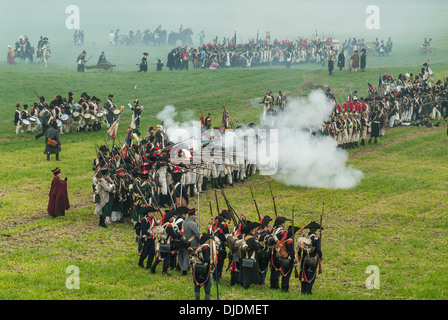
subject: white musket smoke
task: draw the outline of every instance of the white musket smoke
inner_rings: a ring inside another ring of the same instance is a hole
[[[320,130],[323,122],[329,120],[333,107],[322,91],[318,90],[311,93],[308,98],[289,99],[285,112],[277,115],[275,128],[278,129],[278,162],[277,173],[273,174],[276,179],[288,185],[305,186],[319,188],[346,189],[355,187],[361,180],[363,176],[362,172],[347,165],[348,154],[345,150],[337,148],[337,143],[333,138],[319,134],[311,135],[309,130],[314,128]]]

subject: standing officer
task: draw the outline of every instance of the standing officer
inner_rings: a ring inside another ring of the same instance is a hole
[[[147,56],[150,54],[146,52],[144,52],[143,55],[142,60],[139,66],[140,67],[139,72],[147,72],[148,69],[147,64]]]
[[[108,99],[105,103],[104,106],[104,108],[107,112],[107,127],[111,127],[109,126],[112,125],[115,120],[113,111],[116,109],[116,108],[113,102],[114,96],[115,95],[109,94]]]
[[[328,59],[328,67],[329,75],[331,76],[334,74],[332,74],[334,67],[334,60],[333,55],[331,52]]]
[[[337,67],[338,67],[341,72],[342,70],[345,66],[345,60],[344,49],[342,49],[338,56],[338,58]]]
[[[60,161],[59,156],[59,154],[61,150],[61,143],[59,134],[59,130],[57,128],[57,124],[55,119],[52,119],[51,122],[50,128],[45,132],[46,142],[44,153],[45,154],[47,155],[47,161],[51,160],[50,159],[50,154],[55,154],[56,156],[56,161]],[[50,144],[51,141],[55,141],[55,145]]]

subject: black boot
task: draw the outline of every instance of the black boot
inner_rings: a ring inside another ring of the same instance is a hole
[[[203,191],[207,191],[207,187],[208,179],[209,178],[203,177],[203,181],[202,188]]]
[[[168,273],[168,269],[166,269],[164,268],[162,272],[162,276],[163,275],[170,277],[172,275]]]
[[[99,225],[100,227],[107,228],[106,224],[105,223],[105,217],[101,215],[100,214]]]
[[[56,161],[61,161],[59,158],[59,153],[56,153]]]
[[[156,274],[156,268],[158,264],[160,261],[161,260],[156,260],[152,265],[150,270],[152,274]]]
[[[189,186],[190,190],[189,191],[190,193],[190,197],[193,198],[194,196],[194,184],[190,184]]]
[[[148,259],[146,268],[144,269],[151,269],[153,260],[150,260]]]
[[[364,146],[365,144],[365,139],[362,139],[361,144],[361,146]]]
[[[273,289],[279,289],[279,280],[277,279],[272,279],[271,277],[270,282],[270,288]]]
[[[224,179],[226,178],[222,177],[217,178],[219,179],[219,188],[223,189],[224,187]]]
[[[47,161],[50,161],[50,154],[47,154]]]

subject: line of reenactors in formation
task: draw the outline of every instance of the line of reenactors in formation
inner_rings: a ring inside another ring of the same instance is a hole
[[[379,137],[384,136],[386,127],[407,126],[432,126],[431,120],[448,119],[448,83],[447,79],[436,81],[426,78],[423,73],[414,77],[412,74],[400,74],[397,81],[390,75],[382,75],[382,85],[376,90],[369,84],[368,96],[359,98],[356,90],[340,105],[328,87],[326,94],[333,103],[334,107],[330,120],[325,122],[321,128],[310,130],[315,134],[317,133],[333,137],[337,142],[338,147],[346,149],[358,147],[358,144],[365,145],[367,138],[369,144],[373,139],[376,144]],[[439,126],[440,122],[434,125]]]
[[[278,215],[273,219],[267,214],[257,222],[246,219],[244,215],[238,215],[228,203],[228,209],[222,209],[220,213],[213,217],[212,212],[209,226],[201,234],[197,221],[198,215],[197,210],[182,206],[161,212],[161,219],[156,218],[157,210],[153,205],[147,205],[144,210],[144,216],[139,224],[136,224],[136,239],[139,255],[138,266],[150,270],[150,274],[156,274],[158,264],[162,262],[162,275],[170,276],[169,270],[179,270],[184,277],[191,270],[193,278],[195,299],[199,301],[201,288],[203,287],[206,301],[211,299],[211,289],[213,281],[218,288],[224,272],[230,271],[230,286],[240,286],[246,290],[252,285],[265,285],[267,274],[270,273],[269,285],[271,289],[277,289],[283,292],[289,292],[291,275],[300,279],[302,294],[311,294],[318,273],[321,273],[321,264],[323,257],[318,231],[323,229],[319,223],[312,221],[301,228],[294,226],[293,220]],[[306,229],[310,230],[306,233],[298,236],[295,234]],[[291,225],[287,227],[287,221],[291,221]],[[296,269],[299,264],[300,272]]]
[[[228,185],[232,186],[237,182],[246,180],[257,172],[256,164],[250,162],[242,156],[232,154],[232,158],[220,163],[203,158],[200,163],[195,163],[193,148],[185,147],[185,143],[182,142],[175,144],[169,139],[162,124],[154,126],[150,126],[144,138],[137,127],[132,129],[132,125],[128,128],[126,137],[123,142],[117,137],[111,150],[105,145],[99,146],[96,158],[93,163],[94,177],[94,186],[98,184],[97,178],[102,176],[101,169],[108,168],[111,173],[116,185],[117,195],[113,198],[121,200],[115,204],[120,210],[111,210],[108,220],[117,221],[111,211],[119,211],[121,218],[123,214],[131,216],[134,224],[142,219],[142,208],[146,203],[161,207],[187,205],[193,197],[210,188],[221,189]],[[204,121],[203,130],[211,130],[215,133],[205,138],[219,144],[225,141],[217,136],[225,130],[218,128],[212,130],[210,115]],[[94,187],[95,193],[101,193],[96,191],[98,187]],[[116,140],[120,146],[115,145]],[[206,141],[202,146],[208,145]],[[171,159],[172,155],[177,159]],[[104,226],[103,222],[99,223]]]
[[[124,106],[118,107],[114,102],[114,95],[110,94],[107,101],[101,106],[101,99],[95,96],[91,96],[85,92],[82,93],[78,101],[75,102],[73,92],[68,92],[68,98],[64,98],[60,95],[56,96],[49,104],[43,95],[39,97],[39,103],[35,102],[31,110],[27,104],[23,104],[23,111],[21,105],[17,102],[14,118],[15,134],[27,132],[35,132],[39,130],[44,133],[53,119],[57,123],[57,127],[61,134],[68,134],[76,131],[79,132],[101,131],[102,126],[109,127],[123,112]],[[131,126],[137,129],[140,125],[140,118],[143,111],[143,106],[139,105],[139,100],[135,99],[132,105],[128,104],[133,113]]]

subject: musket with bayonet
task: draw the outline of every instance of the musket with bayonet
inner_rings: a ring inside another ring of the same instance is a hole
[[[274,210],[276,219],[278,216],[276,207],[275,198],[272,191],[271,185],[269,184],[270,191],[273,202]]]
[[[103,153],[100,151],[99,152],[102,158],[105,163],[106,164],[110,166],[108,167],[111,167],[111,163],[105,158]],[[99,150],[99,148],[97,144],[95,143],[96,148]]]
[[[323,201],[322,209],[322,213],[320,217],[320,221],[319,238],[319,245],[321,249],[322,237],[322,220],[324,211],[325,201]],[[318,273],[321,274],[322,272],[321,261],[319,261],[319,268]]]
[[[254,202],[255,207],[258,215],[259,221],[261,221],[261,218],[257,204],[253,194],[252,188],[250,186],[250,190],[251,192],[252,198]]]
[[[242,220],[235,211],[225,195],[223,190],[221,190],[222,193],[228,208],[228,211],[238,219],[234,222],[235,225],[236,226],[240,223],[244,224],[244,222]],[[235,222],[239,222],[237,223],[235,223]]]
[[[136,187],[136,188],[143,199],[146,205],[148,205],[148,202],[147,202],[145,197],[142,192],[139,185],[138,184],[134,186]],[[156,200],[154,196],[152,197],[157,206],[157,210],[161,215],[163,218],[163,213],[162,213],[157,201]]]
[[[218,201],[216,189],[215,191],[215,197],[217,209],[217,215],[218,215],[220,214],[219,203]]]
[[[295,235],[294,218],[294,208],[292,208],[292,236],[293,246],[293,250],[295,250]],[[295,265],[294,267],[294,276],[295,278],[299,278],[299,274]]]

